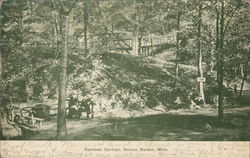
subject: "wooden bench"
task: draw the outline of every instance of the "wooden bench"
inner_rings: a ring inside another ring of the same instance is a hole
[[[33,113],[34,113],[34,111],[30,109],[26,109],[30,107],[22,107],[12,106],[10,110],[11,110],[9,114],[10,116],[10,121],[14,121],[15,116],[20,116],[21,117],[28,114]]]
[[[39,127],[43,126],[42,125],[42,121],[45,119],[35,117],[33,116],[22,116],[29,122],[31,122],[32,127],[35,127],[35,125],[38,121],[39,124]]]
[[[27,128],[29,127],[34,128],[38,122],[39,128],[40,128],[44,119],[35,117],[32,115],[36,112],[33,110],[29,109],[29,107],[23,107],[12,106],[10,110],[11,110],[9,114],[8,115],[8,119],[9,123],[17,123],[19,125],[27,126]]]

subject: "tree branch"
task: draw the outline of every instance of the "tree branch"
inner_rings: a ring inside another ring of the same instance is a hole
[[[72,10],[74,7],[80,0],[75,0],[77,1],[73,4],[71,6],[67,12],[66,11],[66,15],[69,15]]]
[[[229,19],[226,24],[224,30],[225,35],[227,30],[227,29],[230,23],[230,22],[232,19],[234,15],[240,7],[239,3],[235,8],[230,17],[229,18]]]

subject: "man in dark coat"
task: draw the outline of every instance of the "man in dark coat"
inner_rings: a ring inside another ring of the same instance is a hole
[[[80,106],[82,110],[82,111],[87,113],[87,118],[89,118],[89,114],[91,114],[92,113],[93,115],[92,109],[93,107],[93,103],[94,105],[93,101],[89,98],[87,99],[82,101],[80,105]],[[91,105],[91,109],[90,107]],[[92,117],[93,119],[93,116]]]
[[[77,105],[78,101],[78,99],[77,98],[73,98],[71,95],[68,106],[69,110],[68,115],[69,118],[73,118],[75,116],[77,118],[81,117],[79,115],[78,109],[79,111],[79,106]]]

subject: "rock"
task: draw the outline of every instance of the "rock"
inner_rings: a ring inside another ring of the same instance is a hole
[[[244,124],[244,120],[238,118],[234,118],[229,122],[232,124],[237,127],[242,127]]]
[[[206,123],[205,122],[204,128],[206,131],[210,131],[212,128],[212,126],[210,124]]]

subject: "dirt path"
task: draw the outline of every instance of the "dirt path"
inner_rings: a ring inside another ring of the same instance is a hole
[[[236,140],[250,140],[250,119],[247,115],[250,111],[250,107],[242,107],[244,108],[230,109],[226,110],[225,122],[218,121],[216,110],[211,109],[209,110],[192,111],[184,110],[171,111],[164,113],[133,118],[123,119],[100,119],[96,118],[91,120],[67,120],[67,127],[68,135],[66,140],[171,140]],[[45,123],[39,132],[29,133],[21,137],[15,139],[47,140],[54,140],[56,133],[56,118],[52,116],[51,120],[45,121]],[[206,127],[207,124],[210,128]]]

